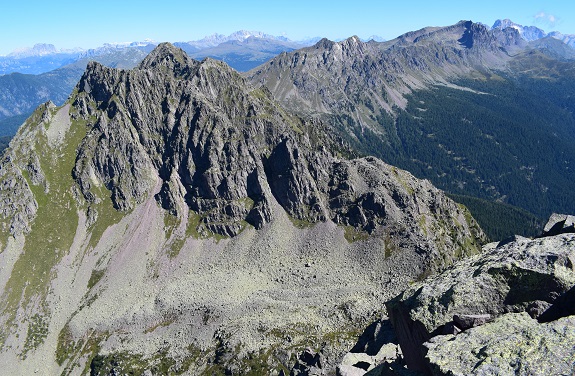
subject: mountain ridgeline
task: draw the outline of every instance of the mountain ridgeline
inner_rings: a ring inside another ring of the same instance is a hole
[[[247,74],[253,85],[267,87],[284,106],[302,115],[322,119],[355,149],[403,168],[453,194],[473,196],[518,206],[544,219],[553,211],[575,212],[575,198],[571,193],[575,187],[573,164],[575,160],[575,124],[573,98],[575,94],[573,49],[551,36],[528,42],[513,28],[488,28],[481,24],[464,21],[450,27],[428,28],[408,33],[388,42],[361,42],[356,36],[339,43],[323,40],[311,47],[283,54]]]
[[[135,42],[128,45],[107,44],[101,47],[80,52],[58,53],[53,45],[38,45],[28,51],[23,51],[12,56],[0,57],[0,136],[14,136],[16,129],[3,121],[14,122],[19,121],[18,126],[24,123],[18,115],[28,117],[37,106],[49,100],[58,105],[64,103],[84,71],[88,62],[94,60],[112,68],[132,68],[138,65],[156,45],[150,42]],[[308,41],[294,42],[282,37],[278,37],[256,32],[241,31],[228,36],[214,35],[199,41],[174,43],[187,52],[189,56],[198,60],[209,57],[224,61],[238,71],[246,71],[259,65],[274,57],[281,52],[294,50],[312,44]]]
[[[22,126],[4,154],[0,166],[0,292],[0,360],[8,373],[87,374],[133,373],[174,374],[279,374],[301,366],[299,355],[308,347],[323,351],[322,370],[334,373],[337,361],[355,342],[357,334],[382,310],[382,304],[414,282],[444,269],[465,256],[478,253],[486,237],[468,211],[429,183],[373,157],[349,159],[352,153],[321,119],[297,117],[277,103],[266,88],[256,88],[226,64],[208,58],[199,63],[171,44],[161,44],[133,70],[113,69],[92,61],[63,106],[45,103]]]

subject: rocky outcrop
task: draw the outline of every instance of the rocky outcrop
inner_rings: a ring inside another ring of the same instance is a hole
[[[112,199],[116,208],[123,210],[131,209],[143,200],[154,183],[154,176],[159,175],[163,182],[157,197],[163,207],[177,214],[179,201],[185,201],[190,208],[202,215],[201,232],[210,232],[228,236],[237,235],[242,228],[241,221],[247,221],[259,229],[269,218],[269,206],[262,185],[266,178],[263,160],[267,154],[272,153],[284,133],[289,129],[288,119],[266,101],[257,97],[234,71],[220,63],[209,59],[202,63],[191,60],[179,49],[163,44],[148,56],[137,69],[129,72],[112,70],[97,64],[91,65],[79,84],[80,90],[77,104],[84,110],[83,116],[91,116],[93,111],[87,103],[98,102],[106,116],[97,115],[96,124],[83,143],[74,173],[86,198],[91,202],[93,197],[91,177],[95,174],[112,193]]]
[[[162,44],[141,63],[138,69],[130,71],[114,70],[92,62],[78,85],[78,95],[74,105],[81,109],[79,117],[94,118],[94,123],[80,146],[74,174],[87,201],[98,203],[98,185],[110,190],[113,203],[118,210],[129,210],[141,203],[154,184],[156,174],[162,179],[162,188],[156,197],[164,208],[177,215],[182,203],[201,216],[198,233],[235,236],[248,224],[260,229],[270,218],[270,201],[272,197],[296,220],[311,223],[330,220],[366,233],[383,232],[395,238],[398,248],[416,244],[420,253],[445,253],[448,261],[457,258],[458,249],[467,248],[483,235],[461,208],[451,202],[427,182],[414,179],[411,175],[371,158],[349,161],[334,157],[332,151],[337,147],[326,135],[310,138],[310,127],[321,128],[321,124],[308,123],[287,114],[273,102],[265,90],[254,90],[235,72],[224,64],[208,59],[201,63],[190,59],[184,52],[168,44]],[[439,236],[435,230],[443,216],[452,217],[443,231],[452,237]]]
[[[504,314],[488,324],[463,332],[456,336],[449,335],[433,337],[426,345],[428,350],[426,356],[433,375],[479,375],[483,374],[504,375],[571,375],[575,370],[575,332],[573,328],[575,321],[575,316],[563,317],[549,323],[538,323],[525,312]]]
[[[572,324],[575,304],[574,294],[575,278],[575,234],[562,234],[532,240],[520,237],[485,248],[485,253],[460,262],[445,272],[413,286],[386,304],[409,369],[436,375],[473,375],[485,372],[497,374],[543,374],[552,369],[561,370],[560,374],[572,373],[575,367],[573,346],[555,353],[573,339],[566,328]]]
[[[543,230],[542,237],[556,235],[564,233],[575,233],[575,216],[562,214],[553,213],[546,224]]]
[[[2,157],[2,163],[0,163],[0,218],[4,218],[4,221],[0,221],[0,231],[13,236],[17,236],[29,232],[38,208],[37,202],[31,189],[31,185],[38,186],[40,191],[49,192],[49,187],[40,163],[41,152],[34,150],[33,141],[38,138],[46,137],[46,127],[52,119],[55,106],[52,102],[47,102],[39,107],[27,121],[18,135],[20,142],[16,143]]]

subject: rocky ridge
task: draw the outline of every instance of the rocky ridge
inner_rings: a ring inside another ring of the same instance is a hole
[[[391,41],[363,43],[355,36],[341,42],[333,42],[325,39],[311,47],[280,55],[246,74],[253,85],[267,87],[280,103],[305,117],[322,118],[338,134],[360,153],[374,155],[394,165],[408,170],[450,193],[501,202],[522,208],[544,219],[553,211],[572,210],[575,204],[570,199],[571,171],[555,163],[571,164],[573,137],[570,130],[574,121],[569,99],[575,91],[572,78],[574,49],[550,37],[527,42],[515,28],[492,29],[470,21],[463,21],[448,27],[430,27],[407,33]],[[533,140],[537,140],[541,156],[526,152],[536,147]],[[562,121],[548,121],[560,113]],[[556,187],[548,190],[550,180]]]
[[[379,114],[380,110],[391,113],[394,107],[404,108],[406,104],[405,93],[431,85],[448,85],[450,78],[480,69],[502,67],[514,50],[524,47],[526,43],[515,29],[489,30],[484,25],[462,20],[455,25],[442,28],[426,28],[405,34],[393,40],[381,43],[373,42],[363,43],[356,35],[341,42],[334,42],[324,39],[313,46],[289,53],[283,53],[269,62],[247,73],[252,83],[268,87],[278,101],[296,111],[314,113],[345,114],[363,126],[378,130],[377,121],[371,114]]]
[[[176,373],[253,372],[279,373],[294,367],[306,347],[322,354],[321,373],[331,373],[360,326],[382,308],[378,301],[386,300],[407,286],[408,282],[443,269],[461,257],[477,252],[484,236],[468,212],[430,184],[374,158],[346,159],[347,150],[338,138],[325,133],[325,127],[320,121],[305,121],[281,108],[265,89],[255,89],[226,64],[209,59],[198,63],[170,44],[161,44],[135,69],[127,71],[91,63],[64,107],[42,106],[23,126],[3,157],[0,172],[2,229],[0,269],[2,326],[0,360],[7,370],[43,371],[57,374],[127,372],[172,372]],[[17,324],[24,317],[27,325]]]

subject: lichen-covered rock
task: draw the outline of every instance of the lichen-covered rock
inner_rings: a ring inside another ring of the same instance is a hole
[[[572,313],[568,308],[572,301],[572,288],[575,284],[575,234],[565,234],[532,240],[521,238],[504,244],[481,254],[459,262],[448,270],[421,283],[415,284],[386,305],[410,369],[429,372],[428,365],[425,360],[426,348],[422,345],[436,336],[452,331],[448,326],[455,325],[466,334],[465,329],[479,325],[483,327],[489,320],[511,312],[525,312],[533,317],[530,323],[534,326],[539,325],[537,319],[548,322]],[[481,360],[487,356],[480,352],[473,355]],[[469,351],[463,346],[458,351],[463,352]],[[440,344],[433,346],[439,351]]]
[[[450,335],[434,337],[426,346],[428,350],[427,357],[433,375],[446,375],[461,376],[484,375],[569,375],[575,374],[575,316],[566,317],[547,323],[539,323],[525,312],[504,314],[492,322],[468,330],[456,336]]]

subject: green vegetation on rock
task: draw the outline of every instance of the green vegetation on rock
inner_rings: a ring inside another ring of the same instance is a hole
[[[84,124],[77,122],[73,122],[61,147],[52,148],[44,134],[38,133],[35,139],[34,150],[42,155],[40,168],[45,178],[45,185],[34,185],[28,174],[24,172],[25,177],[38,205],[36,216],[31,226],[31,231],[26,238],[23,252],[14,265],[13,270],[4,290],[4,303],[1,308],[4,315],[8,318],[7,323],[13,324],[18,307],[22,307],[27,310],[32,308],[30,304],[36,301],[43,302],[49,291],[50,282],[55,276],[54,268],[71,247],[78,223],[77,205],[74,193],[75,182],[72,178],[71,172],[75,162],[77,145],[85,135],[86,130]],[[2,344],[5,338],[0,338]]]

